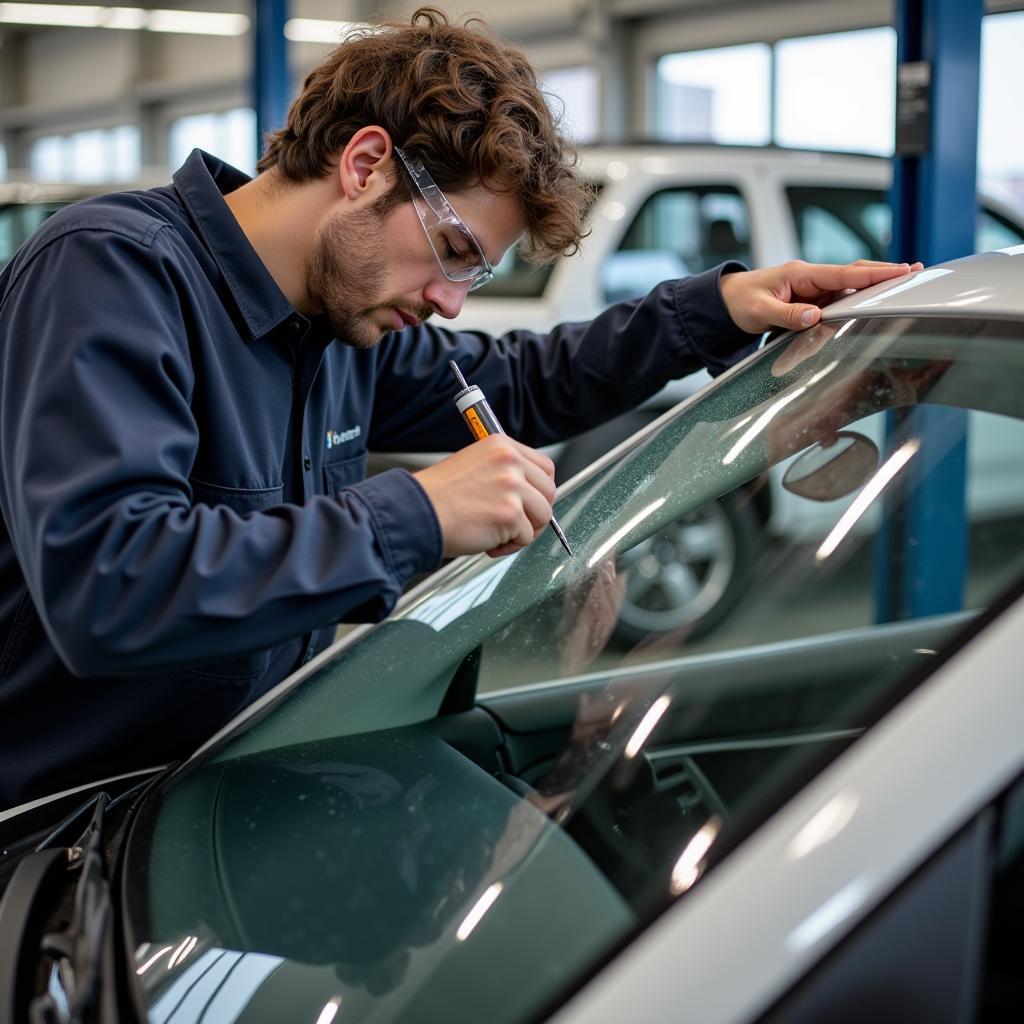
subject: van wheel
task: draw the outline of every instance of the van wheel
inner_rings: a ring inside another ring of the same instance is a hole
[[[685,516],[622,555],[617,564],[618,571],[626,577],[626,587],[614,635],[618,641],[631,646],[649,637],[683,630],[688,640],[707,635],[726,619],[744,593],[746,580],[760,547],[760,522],[748,495],[735,491]]]

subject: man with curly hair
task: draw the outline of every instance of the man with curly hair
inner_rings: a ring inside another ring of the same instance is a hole
[[[0,483],[0,807],[80,782],[84,762],[94,778],[180,757],[331,641],[334,622],[377,621],[389,612],[408,580],[454,554],[511,551],[529,544],[551,518],[553,464],[532,448],[581,431],[638,404],[670,379],[704,366],[719,372],[746,353],[769,326],[813,323],[826,296],[908,271],[886,266],[816,267],[800,264],[751,273],[735,264],[657,288],[643,299],[614,306],[589,324],[560,325],[545,336],[518,330],[498,338],[445,330],[428,320],[453,317],[517,239],[541,262],[578,248],[589,197],[525,58],[478,23],[455,25],[429,7],[404,24],[386,24],[346,39],[308,76],[283,128],[270,137],[255,180],[196,150],[167,187],[95,198],[58,213],[26,244],[0,276],[1,472]],[[484,389],[509,434],[468,445],[452,404],[451,360]],[[382,450],[461,449],[416,474],[397,469],[364,480],[367,446]]]

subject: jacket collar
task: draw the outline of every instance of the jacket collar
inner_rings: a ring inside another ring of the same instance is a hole
[[[219,268],[253,339],[263,337],[287,320],[300,320],[305,328],[309,324],[292,307],[253,248],[223,197],[251,180],[247,175],[204,151],[195,149],[173,176],[174,186],[195,224],[197,232]]]

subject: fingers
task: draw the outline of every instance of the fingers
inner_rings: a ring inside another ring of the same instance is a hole
[[[876,261],[864,259],[859,259],[849,264],[856,266],[889,267],[900,266],[902,264],[897,264],[887,261]],[[911,272],[916,272],[924,269],[924,264],[918,261],[909,264]]]
[[[862,259],[846,265],[813,264],[798,260],[764,270],[732,272],[722,276],[719,285],[721,297],[732,320],[741,329],[749,333],[759,333],[779,326],[795,330],[811,327],[820,321],[820,307],[842,296],[871,285],[902,277],[924,268],[920,263],[891,263]]]
[[[850,264],[840,265],[803,263],[799,260],[785,265],[784,270],[788,269],[788,282],[795,298],[816,298],[823,294],[841,292],[850,289],[858,290],[888,280],[910,274],[911,264],[894,264],[863,260]]]
[[[521,539],[524,545],[531,543],[543,530],[550,521],[552,514],[551,500],[537,488],[530,488],[525,491],[522,498],[523,509],[527,522],[524,529],[520,530],[517,539]]]
[[[523,466],[524,475],[529,485],[535,490],[545,497],[549,505],[553,503],[556,491],[556,486],[553,474],[554,470],[551,460],[547,458],[547,462],[551,467],[550,472],[544,467],[532,462],[526,462]]]
[[[772,326],[784,327],[793,330],[798,330],[810,327],[817,323],[821,316],[821,310],[817,305],[805,303],[791,303],[772,298],[767,300],[764,306],[764,319]]]
[[[414,474],[433,506],[441,529],[444,553],[449,556],[481,552],[506,553],[528,545],[551,519],[555,489],[553,464],[548,457],[503,435],[492,435]]]
[[[553,480],[555,469],[553,461],[547,455],[542,452],[532,448],[513,439],[507,438],[523,456],[530,462],[536,466]]]

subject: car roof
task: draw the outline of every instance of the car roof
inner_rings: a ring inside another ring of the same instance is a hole
[[[605,177],[609,163],[619,161],[629,166],[639,163],[648,171],[656,173],[663,169],[677,169],[680,161],[709,162],[735,167],[752,164],[776,166],[782,168],[817,166],[838,169],[861,169],[873,175],[886,171],[889,162],[882,157],[833,151],[806,150],[774,146],[753,146],[701,143],[647,141],[635,143],[602,143],[581,147],[581,170],[589,177]]]
[[[936,265],[903,278],[870,287],[843,298],[825,308],[822,320],[901,315],[924,316],[981,316],[1024,320],[1024,290],[1020,287],[1024,276],[1024,244],[1012,247],[974,255]]]

